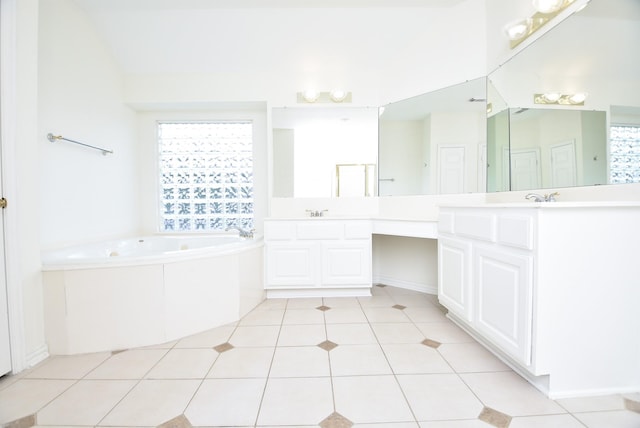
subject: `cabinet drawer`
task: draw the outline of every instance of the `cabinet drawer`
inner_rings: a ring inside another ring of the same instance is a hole
[[[342,239],[344,235],[344,222],[324,221],[305,221],[297,223],[297,239],[304,240],[327,240]]]
[[[504,245],[512,246],[530,250],[534,248],[534,219],[530,216],[522,216],[502,215],[498,217],[497,236],[497,242]]]
[[[372,233],[371,229],[372,229],[370,221],[346,221],[344,228],[344,235],[345,239],[370,239]]]
[[[264,239],[268,241],[271,240],[291,240],[295,239],[296,229],[294,223],[286,221],[264,221]]]
[[[496,216],[491,214],[474,214],[471,213],[467,214],[456,214],[455,219],[455,234],[461,236],[465,236],[478,239],[494,242],[496,234]]]

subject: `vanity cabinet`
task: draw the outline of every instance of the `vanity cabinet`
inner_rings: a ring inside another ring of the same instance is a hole
[[[372,284],[371,221],[364,220],[318,218],[289,220],[285,219],[265,220],[265,285],[268,297],[279,297],[369,295]]]
[[[637,246],[640,241],[640,203],[583,204],[558,202],[537,204],[492,204],[470,207],[441,207],[439,218],[438,252],[439,256],[438,299],[447,308],[449,317],[533,384],[552,398],[619,393],[640,390],[640,336],[637,332],[640,316],[637,305],[640,300],[640,269]]]

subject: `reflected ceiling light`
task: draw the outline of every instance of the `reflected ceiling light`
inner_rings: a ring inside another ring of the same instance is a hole
[[[529,18],[519,20],[506,26],[505,31],[510,41],[510,47],[514,48],[521,43],[572,4],[577,0],[532,0],[535,13]]]
[[[343,90],[339,89],[336,89],[331,91],[329,95],[330,95],[331,100],[335,102],[343,102],[346,98],[348,93]]]
[[[534,103],[537,104],[559,105],[576,106],[583,106],[585,101],[587,97],[587,93],[563,94],[552,92],[553,93],[534,94]]]
[[[546,14],[555,12],[559,10],[564,4],[564,0],[533,0],[532,2],[534,7],[538,12]]]

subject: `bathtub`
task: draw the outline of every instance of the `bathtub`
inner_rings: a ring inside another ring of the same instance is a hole
[[[263,238],[244,239],[228,235],[204,236],[170,236],[141,237],[95,243],[42,252],[45,332],[50,354],[60,355],[119,350],[169,342],[238,320],[264,299],[263,272]]]

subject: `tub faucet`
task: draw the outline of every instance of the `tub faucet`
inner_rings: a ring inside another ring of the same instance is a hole
[[[254,229],[248,230],[235,226],[231,226],[226,228],[225,231],[236,230],[239,232],[239,236],[242,238],[253,238]]]
[[[529,200],[533,200],[535,202],[554,202],[556,201],[555,196],[557,196],[560,194],[557,192],[552,192],[554,193],[542,195],[534,193],[530,193],[525,196],[525,198]]]

